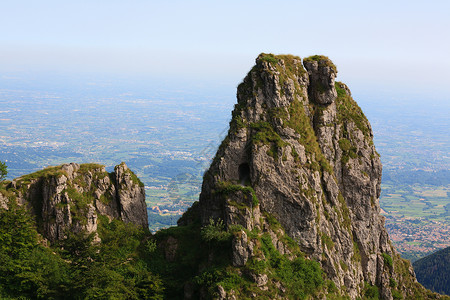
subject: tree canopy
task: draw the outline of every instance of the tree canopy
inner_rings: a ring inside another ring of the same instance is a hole
[[[5,163],[1,161],[0,162],[0,181],[4,180],[6,177],[8,172],[7,171],[7,167]]]

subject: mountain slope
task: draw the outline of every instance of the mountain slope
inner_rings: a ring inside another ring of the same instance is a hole
[[[450,295],[450,247],[446,248],[438,251],[414,262],[413,265],[417,278],[420,283],[427,288],[439,293]]]

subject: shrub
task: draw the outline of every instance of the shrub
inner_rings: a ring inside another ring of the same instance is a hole
[[[403,299],[403,297],[401,293],[397,290],[392,290],[392,295],[394,300],[399,300]]]
[[[224,226],[223,220],[220,219],[215,222],[212,218],[211,218],[208,225],[204,226],[201,230],[201,236],[204,241],[209,242],[224,242],[229,241],[232,235],[232,234],[225,229],[225,224]]]
[[[19,207],[11,201],[7,210],[0,208],[0,251],[0,298],[4,299],[17,298],[45,299],[54,298],[61,298],[54,295],[58,294],[62,295],[62,290],[67,283],[68,277],[67,272],[68,268],[66,263],[57,255],[53,254],[51,250],[40,245],[34,222],[25,209]]]
[[[351,143],[348,139],[344,138],[343,138],[339,140],[339,145],[341,149],[341,150],[345,151],[349,151],[351,148]]]
[[[389,286],[391,287],[395,287],[394,288],[397,286],[397,282],[392,278],[390,278],[390,282]]]
[[[389,254],[385,253],[382,253],[382,256],[384,260],[385,265],[386,265],[391,268],[393,266],[393,262],[392,258]]]
[[[375,285],[373,285],[373,286],[368,283],[365,284],[365,289],[364,296],[368,298],[366,299],[373,300],[378,300],[379,298],[379,291],[377,286]]]

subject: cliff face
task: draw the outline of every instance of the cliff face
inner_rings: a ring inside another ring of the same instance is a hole
[[[133,223],[144,227],[148,227],[147,213],[145,199],[145,191],[143,185],[132,171],[128,169],[125,163],[116,166],[113,173],[106,172],[104,166],[93,164],[80,164],[71,163],[56,167],[52,167],[13,180],[4,195],[0,194],[2,206],[6,208],[8,199],[15,199],[19,204],[28,206],[36,218],[39,231],[47,240],[54,241],[63,239],[69,231],[76,233],[83,231],[90,233],[97,232],[97,215],[104,215],[111,219],[120,219],[127,223]]]
[[[202,223],[207,225],[210,220],[222,220],[228,228],[238,225],[244,230],[233,237],[233,266],[241,267],[254,257],[263,259],[254,249],[257,242],[248,236],[248,232],[269,233],[273,244],[281,254],[290,253],[278,231],[271,229],[270,219],[274,219],[281,224],[281,231],[286,233],[310,259],[319,261],[326,275],[342,291],[353,299],[362,296],[367,286],[377,286],[382,299],[391,299],[400,295],[405,296],[420,288],[415,281],[414,273],[409,263],[401,259],[392,246],[384,226],[384,217],[380,215],[379,199],[382,166],[373,142],[373,135],[370,124],[352,97],[346,85],[335,81],[337,71],[335,65],[325,56],[314,56],[304,59],[303,64],[299,56],[262,54],[256,60],[256,64],[238,87],[237,96],[238,102],[233,110],[229,133],[220,147],[213,162],[204,177],[199,209]],[[263,274],[252,274],[257,277]]]

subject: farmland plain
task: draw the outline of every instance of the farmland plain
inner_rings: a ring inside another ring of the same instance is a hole
[[[227,84],[194,84],[163,82],[141,82],[112,79],[58,79],[52,78],[40,83],[34,80],[28,85],[20,78],[15,80],[0,78],[0,160],[7,162],[10,179],[53,165],[71,162],[95,162],[103,164],[110,171],[123,160],[145,182],[150,226],[153,231],[176,224],[177,219],[199,196],[203,173],[208,166],[226,132],[235,100],[235,86]],[[449,218],[450,168],[449,101],[423,101],[413,98],[386,99],[381,96],[354,93],[355,98],[366,114],[374,129],[375,144],[383,162],[383,179],[380,203],[389,233],[399,251],[406,257],[414,259],[436,250],[450,245]]]

